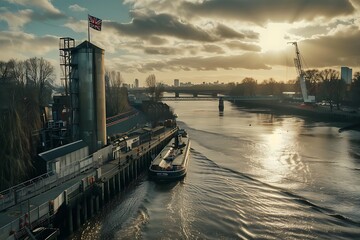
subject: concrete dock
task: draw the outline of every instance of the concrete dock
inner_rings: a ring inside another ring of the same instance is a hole
[[[40,193],[35,196],[3,209],[0,213],[0,239],[16,239],[21,238],[26,235],[26,228],[33,229],[42,226],[59,228],[61,237],[69,236],[104,206],[111,199],[122,192],[132,181],[136,180],[140,173],[148,169],[152,159],[171,139],[177,130],[177,128],[171,128],[160,134],[150,141],[133,148],[131,151],[121,153],[119,158],[106,160],[102,165],[98,166],[98,163],[91,168],[74,176],[69,179],[63,179],[59,178],[49,184],[43,186]],[[32,188],[27,188],[30,194]],[[20,191],[27,191],[26,187]]]

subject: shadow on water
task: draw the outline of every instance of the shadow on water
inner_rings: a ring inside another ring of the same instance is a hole
[[[177,181],[171,182],[154,182],[154,181],[151,183],[155,184],[155,188],[154,189],[158,192],[168,192],[170,191],[181,182]]]

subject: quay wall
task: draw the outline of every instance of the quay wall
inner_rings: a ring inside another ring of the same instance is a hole
[[[26,213],[0,227],[0,239],[7,239],[11,240],[24,238],[27,234],[28,229],[34,229],[37,227],[46,227],[59,229],[59,239],[65,239],[70,236],[84,224],[88,220],[101,211],[101,210],[113,197],[123,194],[130,184],[138,178],[142,172],[147,171],[153,158],[162,150],[171,139],[177,131],[177,128],[172,128],[149,141],[132,149],[132,150],[121,154],[117,159],[105,159],[103,165],[94,164],[93,168],[68,181],[61,184],[55,187],[60,189],[57,194],[50,194],[51,191],[40,194],[39,206],[33,207]],[[0,220],[4,220],[2,215],[0,213]]]
[[[332,111],[327,107],[312,105],[304,105],[300,103],[289,103],[274,101],[230,101],[237,106],[257,108],[265,108],[276,114],[290,114],[302,116],[318,120],[330,122],[360,122],[360,113],[353,113],[341,111],[336,109],[336,106],[334,106]]]

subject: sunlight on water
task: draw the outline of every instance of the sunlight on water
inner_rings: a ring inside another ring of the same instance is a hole
[[[288,151],[288,145],[290,142],[283,136],[281,128],[276,128],[271,134],[263,135],[264,142],[266,147],[264,151],[265,156],[262,162],[264,169],[269,170],[270,174],[268,176],[269,182],[281,182],[282,177],[284,177],[289,171],[290,167],[285,161],[281,161],[281,157]]]
[[[290,116],[278,116],[262,111],[258,113],[252,109],[240,109],[226,102],[224,115],[219,116],[216,101],[210,102],[169,102],[179,116],[178,123],[181,127],[186,128],[192,141],[192,146],[188,171],[187,175],[183,181],[171,184],[157,184],[144,178],[139,180],[139,185],[117,200],[85,229],[77,239],[241,239],[360,239],[360,210],[359,206],[360,192],[360,134],[347,133],[339,135],[337,128],[325,123],[319,123]]]

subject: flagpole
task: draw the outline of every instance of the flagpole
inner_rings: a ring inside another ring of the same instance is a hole
[[[89,13],[88,16],[88,20],[87,18],[88,26],[88,42],[90,42],[90,29],[89,25],[90,27],[89,18]]]

